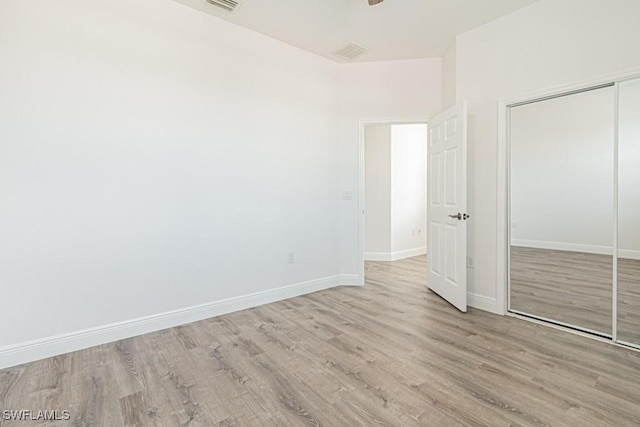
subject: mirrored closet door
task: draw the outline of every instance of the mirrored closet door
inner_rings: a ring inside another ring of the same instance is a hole
[[[617,280],[617,340],[624,343],[640,346],[640,79],[619,83],[618,185],[618,235]]]
[[[508,105],[509,188],[508,192],[509,308],[511,312],[610,338],[619,343],[640,348],[640,77],[560,95]]]
[[[614,89],[613,85],[510,107],[510,311],[605,336],[612,336],[614,213]]]

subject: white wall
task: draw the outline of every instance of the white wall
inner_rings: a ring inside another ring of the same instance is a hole
[[[640,79],[621,83],[619,95],[619,147],[618,216],[618,242],[620,251],[619,256],[640,259]]]
[[[376,254],[387,254],[391,253],[391,135],[391,126],[387,124],[381,125],[366,125],[365,130],[365,235],[365,259],[374,259]]]
[[[442,106],[443,111],[456,104],[456,80],[457,72],[456,68],[457,62],[457,43],[453,42],[446,51],[442,59]]]
[[[428,59],[348,64],[340,68],[340,125],[339,129],[340,149],[340,189],[351,189],[356,196],[359,184],[359,121],[363,119],[392,119],[407,118],[423,120],[436,114],[441,110],[442,72],[442,62],[440,58]],[[361,216],[358,205],[358,196],[349,201],[341,201],[340,212],[340,269],[343,274],[360,275],[362,266],[357,258],[360,244],[359,223]]]
[[[469,252],[475,259],[475,268],[469,271],[469,291],[489,299],[496,298],[497,206],[497,142],[498,134],[497,103],[499,99],[507,99],[600,75],[640,66],[640,50],[637,45],[640,35],[637,19],[640,14],[640,2],[633,0],[540,0],[532,5],[459,36],[457,40],[457,99],[468,99],[469,119],[469,208],[473,219],[469,224]]]
[[[5,0],[0,3],[0,261],[4,304],[0,313],[0,351],[22,343],[208,303],[271,290],[293,284],[320,279],[318,286],[335,286],[339,271],[338,200],[339,179],[337,131],[339,77],[336,64],[167,0],[113,0],[108,2]],[[288,251],[295,251],[296,264],[288,264]]]
[[[426,233],[427,151],[427,125],[423,124],[391,125],[391,218],[392,230],[391,251],[396,259],[418,255],[426,253]]]
[[[510,190],[512,234],[512,245],[594,253],[611,254],[613,245],[614,153],[614,95],[612,86],[511,108],[510,121],[511,186]]]

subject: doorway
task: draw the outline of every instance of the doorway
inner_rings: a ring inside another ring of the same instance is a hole
[[[455,105],[428,119],[420,120],[360,120],[359,157],[359,204],[360,216],[358,229],[360,277],[365,282],[365,148],[365,131],[367,126],[378,124],[403,125],[426,125],[423,129],[428,132],[425,139],[427,147],[418,157],[426,157],[426,163],[423,170],[426,176],[425,191],[419,197],[425,196],[426,212],[419,219],[426,219],[426,225],[419,235],[425,235],[427,256],[424,265],[428,269],[424,282],[427,287],[462,312],[467,311],[467,273],[466,269],[467,247],[467,223],[471,216],[467,211],[467,113],[466,101],[462,100]],[[418,230],[409,226],[409,230]],[[394,233],[389,233],[390,240]]]
[[[390,262],[415,257],[422,257],[426,260],[427,140],[428,136],[426,123],[369,123],[364,125],[364,230],[363,238],[364,261],[381,261]]]

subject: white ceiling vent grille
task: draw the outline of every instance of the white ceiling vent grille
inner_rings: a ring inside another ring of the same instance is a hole
[[[349,43],[342,48],[333,52],[333,56],[334,55],[342,59],[347,61],[351,61],[356,58],[368,52],[367,49],[361,46],[354,43]]]
[[[219,7],[223,9],[231,12],[235,10],[235,9],[238,5],[238,2],[233,0],[205,0],[210,4]]]

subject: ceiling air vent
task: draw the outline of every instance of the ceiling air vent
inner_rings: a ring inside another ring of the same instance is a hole
[[[351,61],[357,57],[367,53],[367,49],[361,46],[354,43],[349,43],[342,48],[333,52],[333,56],[334,55],[342,59],[347,61]]]
[[[238,2],[233,0],[205,0],[210,4],[216,6],[231,12],[235,10],[235,9],[238,5]]]

